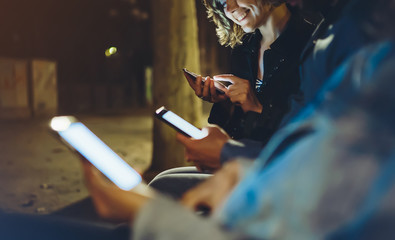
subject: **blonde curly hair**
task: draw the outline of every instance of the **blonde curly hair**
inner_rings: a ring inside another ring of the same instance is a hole
[[[214,22],[216,26],[216,32],[219,39],[220,44],[225,46],[229,46],[233,48],[237,45],[242,43],[242,37],[246,34],[240,26],[234,23],[226,17],[223,6],[218,0],[203,0],[203,4],[204,4],[207,10],[208,18]],[[258,3],[263,4],[268,4],[274,6],[272,7],[277,7],[285,2],[285,0],[257,0]]]

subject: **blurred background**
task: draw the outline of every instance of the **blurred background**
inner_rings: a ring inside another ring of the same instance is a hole
[[[175,143],[173,130],[152,119],[152,112],[157,106],[165,105],[194,124],[200,127],[205,125],[210,104],[202,104],[187,84],[181,73],[183,66],[203,75],[212,75],[229,72],[229,49],[219,46],[213,23],[208,20],[201,0],[7,0],[0,0],[0,211],[47,214],[58,211],[87,197],[88,193],[84,187],[78,160],[67,149],[48,134],[47,123],[51,116],[62,114],[76,115],[80,119],[129,163],[142,172],[146,171],[155,173],[170,167],[184,165],[183,149]]]
[[[152,31],[152,15],[150,5],[151,0],[62,0],[58,1],[48,0],[0,0],[0,29],[2,37],[0,39],[0,55],[2,59],[7,58],[18,61],[48,61],[47,67],[42,65],[36,67],[50,68],[51,62],[55,65],[57,88],[59,113],[92,112],[128,107],[142,107],[147,105],[151,99],[149,81],[153,64],[153,38],[157,37]],[[199,47],[202,75],[209,75],[227,71],[228,65],[226,55],[230,51],[219,46],[215,32],[214,24],[207,19],[204,7],[200,0],[196,0],[197,15],[199,30]],[[218,61],[219,55],[223,57]]]

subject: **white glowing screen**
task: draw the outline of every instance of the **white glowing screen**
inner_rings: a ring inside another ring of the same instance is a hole
[[[64,139],[106,176],[120,188],[124,190],[129,190],[131,189],[141,182],[141,176],[94,134],[84,125],[78,122],[76,123],[71,123],[66,129],[59,131],[60,136]]]
[[[199,129],[194,126],[177,115],[170,111],[167,111],[162,117],[169,122],[187,134],[193,138],[197,139],[201,139],[205,137],[208,134],[206,134]]]

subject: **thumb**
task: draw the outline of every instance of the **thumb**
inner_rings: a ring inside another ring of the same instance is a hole
[[[213,80],[216,81],[222,81],[227,82],[234,83],[233,78],[234,80],[234,75],[230,74],[220,74],[222,75],[217,75],[213,77]]]

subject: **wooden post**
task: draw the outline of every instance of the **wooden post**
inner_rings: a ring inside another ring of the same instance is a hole
[[[154,47],[153,51],[154,61],[153,86],[153,105],[155,109],[163,105],[170,110],[174,112],[193,124],[199,127],[201,126],[202,104],[201,100],[195,96],[194,92],[188,84],[182,73],[182,68],[186,68],[200,74],[198,36],[198,28],[197,24],[195,0],[155,0],[151,1],[153,26],[153,43]],[[175,139],[175,130],[171,128],[162,122],[155,120],[153,131],[153,157],[150,172],[157,172],[166,169],[179,166],[185,166],[184,149]]]

